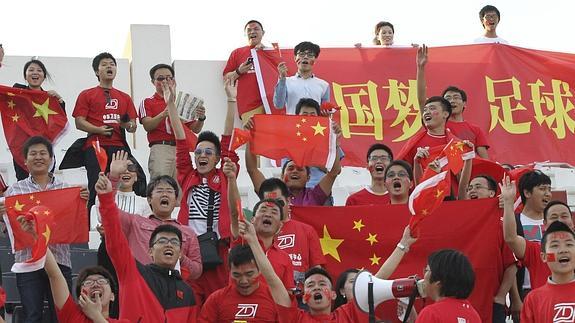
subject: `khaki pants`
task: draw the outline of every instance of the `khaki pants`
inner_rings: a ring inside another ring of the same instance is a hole
[[[150,175],[150,180],[158,176],[162,175],[166,175],[170,176],[176,180],[176,175],[175,146],[166,145],[162,144],[157,144],[150,147],[150,152],[148,164],[148,168]]]

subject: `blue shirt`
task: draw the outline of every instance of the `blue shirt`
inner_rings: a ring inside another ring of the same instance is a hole
[[[280,109],[286,107],[286,115],[295,115],[296,107],[297,104],[301,98],[309,98],[313,99],[319,103],[323,103],[329,101],[330,97],[330,90],[329,85],[326,81],[314,76],[305,79],[298,74],[296,75],[278,80],[274,90],[273,104]]]

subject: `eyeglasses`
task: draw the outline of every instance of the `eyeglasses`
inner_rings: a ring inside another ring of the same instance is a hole
[[[374,155],[369,157],[369,161],[375,162],[379,161],[383,161],[383,162],[392,160],[391,159],[391,157],[386,155],[384,155],[378,156]]]
[[[193,155],[198,156],[202,155],[202,153],[206,155],[207,156],[211,156],[215,154],[215,153],[214,149],[210,148],[203,148],[205,149],[200,148],[196,148]]]
[[[108,285],[109,283],[108,279],[104,278],[98,278],[100,279],[92,280],[84,280],[81,285],[82,287],[86,287],[87,288],[91,287],[96,283],[100,286]]]
[[[305,57],[314,58],[316,56],[315,53],[309,51],[305,51],[303,52],[297,52],[296,55],[300,57]]]
[[[169,239],[165,237],[160,237],[162,238],[158,238],[154,243],[155,244],[153,245],[158,244],[162,246],[169,244],[176,247],[180,247],[181,243],[179,239],[177,238],[173,238]]]
[[[176,191],[173,189],[156,189],[152,191],[154,193],[162,195],[162,194],[166,194],[170,195],[175,194]]]
[[[171,76],[158,76],[156,79],[156,81],[161,82],[165,81],[165,80],[169,81],[173,80],[173,77]]]
[[[486,19],[497,19],[498,17],[498,15],[496,14],[485,14],[483,18]]]
[[[476,190],[485,189],[489,190],[489,188],[485,186],[484,186],[477,184],[479,185],[471,185],[467,187],[466,191],[468,192],[472,190]]]
[[[396,177],[396,176],[400,178],[406,178],[410,175],[408,173],[404,171],[400,171],[396,173],[392,171],[390,171],[386,174],[386,178],[390,178],[389,179]]]
[[[127,166],[127,170],[130,172],[137,172],[138,170],[138,169],[137,165],[133,164],[128,164]]]

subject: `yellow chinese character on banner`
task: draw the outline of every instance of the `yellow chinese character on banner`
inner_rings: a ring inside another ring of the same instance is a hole
[[[531,122],[516,123],[513,119],[513,113],[516,111],[523,111],[527,109],[519,102],[513,108],[512,103],[512,99],[516,101],[520,101],[522,97],[520,87],[520,82],[514,77],[508,79],[494,80],[486,76],[486,83],[487,95],[490,106],[491,116],[490,133],[499,123],[508,132],[512,134],[522,134],[529,133]],[[495,86],[499,84],[505,85],[505,83],[510,83],[512,92],[510,93],[495,93]]]
[[[355,84],[343,85],[333,82],[333,88],[334,96],[337,104],[340,108],[342,134],[344,138],[349,138],[353,135],[373,136],[377,140],[383,140],[383,122],[378,100],[377,91],[377,86],[372,80],[364,84]],[[353,119],[350,114],[354,115]]]
[[[382,87],[389,90],[389,97],[385,110],[392,108],[398,112],[397,117],[390,127],[394,127],[402,123],[402,134],[400,137],[393,139],[393,142],[403,141],[408,139],[416,133],[422,126],[421,117],[417,95],[417,91],[416,80],[409,80],[408,85],[393,79],[389,79],[389,86]]]
[[[541,88],[546,85],[539,79],[534,83],[528,83],[531,89],[532,101],[537,122],[541,125],[545,122],[548,128],[554,131],[558,139],[564,139],[566,135],[566,126],[572,134],[575,130],[575,123],[569,113],[575,109],[573,102],[573,95],[569,89],[568,83],[554,79],[551,82],[551,86],[552,92],[541,92]],[[543,105],[549,114],[544,113]]]

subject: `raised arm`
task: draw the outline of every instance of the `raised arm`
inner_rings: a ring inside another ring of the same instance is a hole
[[[175,104],[176,92],[176,88],[175,81],[171,80],[163,84],[164,98],[167,104],[168,114],[170,121],[171,126],[176,140],[181,140],[186,138],[182,123],[178,114],[177,109]]]
[[[503,227],[503,233],[505,241],[518,259],[523,259],[525,255],[526,243],[525,239],[517,234],[517,225],[514,212],[514,202],[516,195],[516,190],[515,181],[510,181],[510,177],[505,176],[500,186],[501,194],[504,204]]]
[[[54,300],[54,304],[58,310],[63,308],[67,300],[70,295],[67,283],[50,249],[48,247],[46,255],[46,260],[44,268],[50,282],[51,292],[52,290],[52,296]]]
[[[232,134],[234,122],[234,115],[237,108],[237,83],[230,80],[230,79],[226,78],[224,82],[224,86],[227,98],[227,109],[224,127],[223,135],[228,136]]]
[[[375,276],[381,279],[388,279],[393,273],[399,264],[406,253],[408,252],[410,247],[417,239],[411,236],[409,226],[406,226],[404,230],[402,237],[398,244],[391,254],[377,272]]]
[[[250,145],[248,142],[245,149],[245,162],[247,171],[250,178],[252,182],[255,192],[259,193],[260,186],[265,179],[265,177],[258,168],[257,161],[257,156],[251,152]],[[254,123],[252,118],[250,118],[243,127],[247,130],[251,130],[254,129]]]
[[[290,307],[292,304],[289,294],[280,278],[278,277],[258,241],[253,224],[245,220],[239,224],[239,230],[240,234],[248,244],[250,246],[259,269],[266,280],[275,303],[281,306]]]
[[[327,196],[331,195],[332,188],[335,181],[337,177],[341,172],[340,153],[341,153],[339,149],[337,149],[336,159],[335,157],[334,163],[330,171],[326,173],[326,175],[322,177],[318,184],[326,195]]]
[[[239,232],[238,219],[239,215],[236,208],[236,204],[240,197],[239,191],[236,178],[237,176],[237,166],[228,158],[224,159],[223,171],[228,181],[228,201],[227,201],[230,214],[230,227],[232,236],[235,240],[239,236]]]
[[[278,81],[274,89],[273,102],[275,107],[279,109],[283,109],[285,107],[287,99],[287,90],[286,79],[288,71],[287,66],[284,61],[278,64],[278,69],[279,77]]]
[[[420,110],[422,106],[423,107],[427,98],[426,93],[425,66],[427,62],[428,58],[428,48],[424,43],[421,48],[420,46],[417,51],[417,61],[416,59],[417,67],[416,77],[417,83],[417,93]]]
[[[462,200],[466,199],[466,191],[470,181],[471,180],[472,164],[473,159],[468,159],[464,161],[464,165],[459,177],[458,200]],[[468,140],[462,141],[469,147],[470,147],[473,151],[474,147],[473,143]]]

